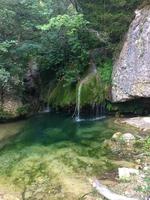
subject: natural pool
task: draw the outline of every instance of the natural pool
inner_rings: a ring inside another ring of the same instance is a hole
[[[89,193],[90,198],[93,198],[94,194],[88,180],[90,177],[99,176],[106,171],[115,169],[115,166],[111,163],[112,155],[108,149],[104,148],[103,142],[107,139],[111,138],[112,134],[119,130],[127,131],[127,128],[115,124],[113,119],[104,119],[100,121],[88,121],[77,123],[69,116],[65,116],[61,114],[56,114],[49,113],[45,114],[41,114],[33,117],[25,121],[21,122],[0,125],[0,136],[9,133],[17,133],[17,135],[7,139],[10,142],[0,150],[0,194],[2,187],[6,187],[18,192],[19,194],[18,199],[34,200],[38,199],[43,200],[63,200],[85,199],[84,194]]]

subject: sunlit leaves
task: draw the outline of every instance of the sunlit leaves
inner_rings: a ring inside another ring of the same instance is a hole
[[[0,67],[0,89],[3,89],[1,88],[6,87],[10,79],[10,73],[3,68]]]
[[[13,45],[17,43],[18,42],[11,40],[13,41],[5,41],[0,43],[0,52],[4,52],[2,53],[7,52],[8,52],[8,49]]]
[[[59,28],[64,27],[66,27],[68,32],[68,33],[72,33],[82,26],[85,26],[89,23],[83,18],[85,17],[81,14],[71,15],[72,16],[65,14],[63,15],[59,15],[50,19],[48,24],[41,26],[38,27],[42,30],[61,29]]]

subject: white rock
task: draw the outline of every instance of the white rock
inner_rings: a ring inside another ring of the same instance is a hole
[[[135,136],[130,133],[127,133],[123,134],[121,138],[123,141],[129,143],[127,142],[131,142],[135,141]]]
[[[128,179],[132,176],[130,175],[139,175],[139,170],[131,168],[118,168],[118,171],[119,179]]]

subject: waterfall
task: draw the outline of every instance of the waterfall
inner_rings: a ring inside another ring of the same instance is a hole
[[[101,105],[95,104],[93,104],[91,108],[92,112],[93,113],[89,113],[93,115],[89,117],[91,118],[81,118],[81,97],[82,87],[84,82],[82,81],[79,86],[78,88],[77,95],[77,103],[76,101],[77,114],[75,118],[76,123],[77,122],[86,121],[93,121],[100,120],[105,118],[105,109],[104,105],[100,104]]]
[[[45,106],[42,111],[39,112],[41,113],[47,113],[51,112],[51,107],[50,109],[49,104],[45,105]]]
[[[101,104],[97,104],[95,103],[87,108],[87,109],[83,110],[86,112],[83,112],[84,116],[83,118],[83,114],[81,118],[81,95],[83,84],[89,83],[87,82],[91,80],[90,79],[91,77],[96,75],[97,71],[96,72],[96,67],[93,61],[91,61],[91,66],[90,70],[91,70],[87,76],[83,79],[81,81],[79,85],[76,97],[76,108],[75,113],[76,115],[75,120],[76,122],[87,121],[92,121],[99,120],[105,118],[105,106],[104,106]],[[88,119],[87,117],[88,115]]]
[[[43,112],[48,113],[51,111],[49,106],[48,104],[46,108],[45,108]]]
[[[82,86],[82,82],[81,82],[78,89],[77,96],[77,113],[76,120],[77,122],[81,121],[80,116],[81,100],[81,94]]]

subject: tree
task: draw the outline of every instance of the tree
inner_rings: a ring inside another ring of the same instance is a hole
[[[46,67],[52,70],[55,70],[57,74],[59,79],[65,79],[63,80],[69,83],[76,82],[79,76],[79,74],[83,72],[88,65],[88,45],[82,40],[83,36],[87,37],[87,27],[88,23],[85,19],[84,21],[84,16],[81,14],[75,13],[71,15],[66,14],[62,15],[59,15],[50,19],[48,24],[43,25],[37,27],[43,31],[42,36],[43,49],[44,60],[46,57],[47,61],[47,66],[44,62],[44,67]],[[70,79],[68,79],[68,73],[70,77]],[[47,51],[47,55],[44,54]]]
[[[1,103],[0,108],[3,108],[4,100],[4,95],[7,89],[9,88],[10,84],[9,85],[10,81],[10,73],[5,70],[4,68],[0,68],[0,101]]]

